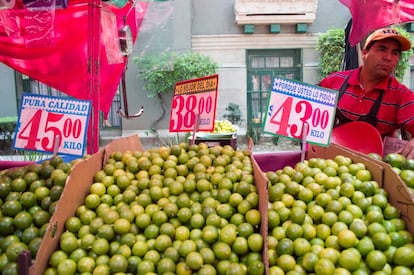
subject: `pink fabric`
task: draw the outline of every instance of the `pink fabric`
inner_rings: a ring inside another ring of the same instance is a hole
[[[69,2],[68,7],[63,9],[35,10],[27,10],[21,2],[16,2],[15,8],[6,10],[0,10],[0,61],[18,71],[78,99],[90,99],[87,80],[91,77],[88,71],[88,0],[75,0]],[[100,59],[100,85],[99,108],[106,116],[109,111],[111,103],[121,79],[122,74],[126,67],[127,58],[123,56],[118,45],[118,30],[123,27],[124,18],[127,14],[126,22],[131,28],[134,43],[135,42],[147,8],[148,2],[138,2],[138,8],[131,8],[130,1],[124,8],[118,8],[103,1],[103,6],[101,14]]]
[[[360,42],[373,30],[391,25],[414,21],[414,2],[411,0],[339,0],[342,4],[349,8],[352,16],[352,26],[349,38],[350,43],[353,47]]]

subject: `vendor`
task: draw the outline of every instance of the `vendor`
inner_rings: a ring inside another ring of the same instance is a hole
[[[394,77],[394,71],[400,59],[402,51],[406,51],[411,49],[411,44],[410,40],[403,36],[396,30],[392,28],[384,28],[374,31],[366,40],[362,52],[362,57],[363,65],[355,69],[332,73],[322,80],[318,85],[339,91],[335,125],[336,126],[353,121],[364,121],[373,125],[379,132],[383,138],[386,136],[394,136],[396,130],[401,129],[407,131],[414,138],[414,93]],[[414,139],[410,139],[398,152],[408,158],[414,158]]]

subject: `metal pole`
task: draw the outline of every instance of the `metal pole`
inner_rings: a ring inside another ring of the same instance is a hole
[[[101,19],[101,14],[102,0],[88,0],[88,43],[87,47],[88,51],[88,87],[89,97],[92,101],[92,110],[89,124],[88,133],[87,150],[88,154],[96,153],[99,149],[99,115],[100,75],[100,39],[101,27],[100,23]]]

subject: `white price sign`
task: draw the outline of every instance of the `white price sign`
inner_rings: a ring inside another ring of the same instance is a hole
[[[304,128],[306,131],[305,136],[307,142],[325,146],[329,145],[333,125],[335,117],[337,97],[338,92],[336,91],[288,79],[276,78],[275,77],[271,94],[269,99],[267,112],[265,118],[263,130],[267,133],[274,134],[296,139],[303,139]]]
[[[170,123],[169,132],[188,132],[193,130],[198,116],[199,120],[198,131],[213,131],[216,111],[218,80],[218,74],[206,77],[178,82],[176,83],[174,91],[170,116]]]
[[[91,102],[86,100],[78,100],[70,98],[37,95],[31,94],[23,94],[21,102],[21,107],[16,129],[16,133],[14,141],[14,148],[19,149],[35,151],[59,153],[71,155],[82,156],[85,150],[85,142],[91,106]]]

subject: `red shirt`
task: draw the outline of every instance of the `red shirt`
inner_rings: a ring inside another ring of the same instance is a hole
[[[365,92],[359,80],[359,74],[360,68],[341,72],[336,72],[329,75],[319,83],[320,86],[336,90],[339,90],[348,75],[350,75],[345,92],[336,107],[348,118],[353,121],[357,120],[361,116],[368,114],[375,101],[378,97],[382,89],[384,92],[381,104],[377,114],[378,121],[376,127],[382,136],[389,135],[393,135],[394,131],[398,129],[404,129],[414,135],[414,93],[404,85],[398,82],[396,78],[390,77],[381,82],[371,91]]]

